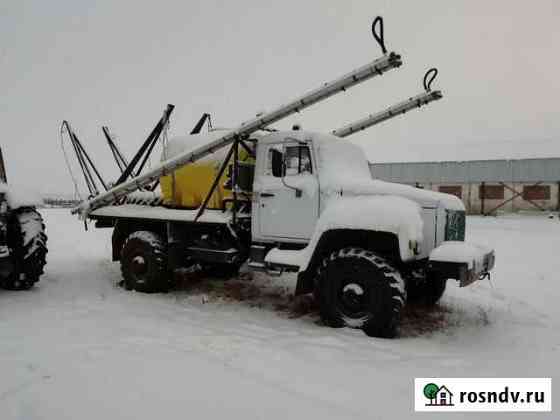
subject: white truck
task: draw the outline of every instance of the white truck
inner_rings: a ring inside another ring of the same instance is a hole
[[[465,242],[465,209],[461,200],[454,196],[372,179],[367,160],[361,148],[344,139],[348,135],[441,97],[441,92],[431,92],[425,78],[425,92],[378,114],[369,116],[329,134],[303,131],[297,127],[288,131],[265,131],[272,123],[332,95],[401,65],[400,56],[384,51],[383,57],[270,112],[258,116],[234,129],[171,139],[164,151],[165,160],[157,167],[126,180],[83,203],[75,211],[83,217],[96,220],[96,227],[113,227],[113,260],[120,260],[126,288],[149,292],[165,290],[172,286],[172,270],[197,264],[224,275],[233,275],[244,262],[252,270],[297,273],[296,294],[314,293],[319,305],[321,318],[328,326],[361,328],[370,336],[392,337],[396,334],[402,309],[408,300],[434,304],[441,298],[448,279],[456,279],[462,287],[487,276],[494,265],[494,251]],[[181,168],[205,159],[220,161],[219,168],[203,202],[194,209],[163,202],[154,191],[134,192],[175,174]],[[209,202],[221,186],[232,192],[219,208],[209,208]],[[239,161],[240,149],[250,156],[249,163]],[[224,157],[219,150],[228,145],[232,146]]]

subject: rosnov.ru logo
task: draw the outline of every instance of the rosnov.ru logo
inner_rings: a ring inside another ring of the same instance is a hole
[[[453,401],[453,394],[445,385],[439,386],[434,383],[429,383],[423,387],[423,394],[429,401],[425,403],[425,406],[433,407],[434,406],[441,406],[443,407],[454,406]]]

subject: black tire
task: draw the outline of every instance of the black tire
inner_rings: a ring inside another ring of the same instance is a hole
[[[334,252],[324,260],[319,270],[317,297],[319,302],[320,314],[324,323],[332,327],[341,327],[362,328],[367,335],[385,338],[391,338],[396,335],[402,309],[406,300],[405,284],[399,272],[384,259],[367,250],[349,247]]]
[[[407,298],[409,303],[417,304],[427,306],[433,306],[439,302],[445,291],[446,287],[447,279],[437,278],[427,275],[414,275],[414,272],[407,282]]]
[[[8,235],[8,245],[13,256],[14,270],[8,277],[1,282],[2,287],[9,290],[28,290],[39,281],[40,277],[44,272],[44,266],[46,265],[47,245],[47,236],[45,232],[45,226],[42,217],[34,208],[29,207],[26,207],[15,210],[9,218]]]
[[[165,243],[159,235],[150,231],[136,231],[129,235],[124,244],[121,251],[121,270],[124,281],[124,286],[129,290],[134,290],[145,293],[151,293],[164,292],[168,291],[171,285],[171,276],[168,269],[167,262],[167,252]]]

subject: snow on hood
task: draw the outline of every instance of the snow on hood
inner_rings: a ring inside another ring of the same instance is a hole
[[[400,237],[405,237],[407,246],[409,240],[422,242],[423,222],[420,215],[419,205],[415,202],[405,198],[396,196],[353,196],[330,201],[319,219],[315,233],[320,237],[322,233],[331,229],[347,228],[352,229],[368,229],[393,233]]]
[[[33,207],[42,204],[42,198],[37,192],[29,190],[30,189],[20,186],[16,187],[8,185],[4,183],[0,183],[0,193],[4,193],[6,195],[6,199],[10,208],[15,209],[22,207]]]
[[[394,195],[408,198],[424,206],[435,206],[439,203],[448,210],[465,210],[463,202],[455,196],[438,192],[425,190],[402,184],[391,183],[373,179],[363,150],[358,146],[348,141],[329,135],[320,135],[313,138],[318,154],[319,177],[322,192],[328,194],[343,192],[342,195]]]

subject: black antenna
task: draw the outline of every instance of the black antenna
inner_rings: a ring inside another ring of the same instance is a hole
[[[431,90],[431,85],[438,73],[438,71],[436,67],[429,69],[424,76],[423,83],[424,89],[428,92],[432,91]]]
[[[384,32],[383,19],[381,16],[377,16],[374,20],[371,27],[372,33],[374,38],[378,43],[381,48],[383,54],[386,54],[387,52],[384,41]]]

